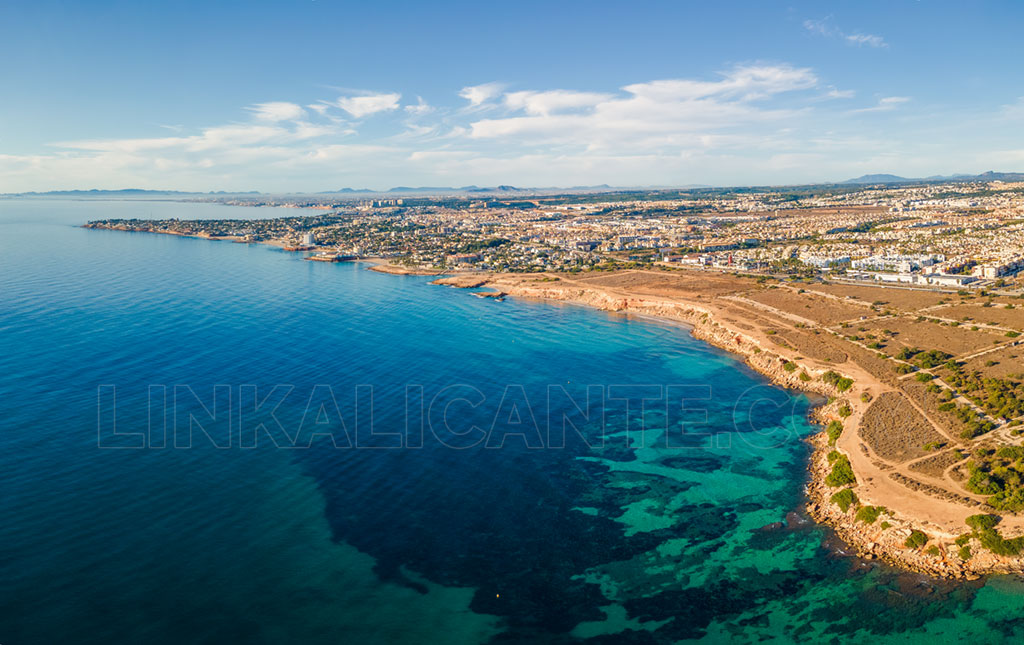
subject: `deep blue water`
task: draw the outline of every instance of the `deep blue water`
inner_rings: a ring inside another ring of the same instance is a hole
[[[0,643],[555,642],[954,642],[967,632],[977,644],[1020,639],[1024,591],[1014,578],[951,586],[835,554],[827,530],[799,521],[808,427],[806,398],[769,385],[730,356],[694,340],[681,327],[569,306],[514,300],[499,303],[429,284],[429,278],[377,275],[360,264],[321,264],[269,247],[76,228],[87,220],[109,217],[264,217],[296,211],[137,201],[0,200]]]

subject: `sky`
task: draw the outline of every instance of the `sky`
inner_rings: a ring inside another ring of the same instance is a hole
[[[546,2],[342,2],[333,0],[162,2],[65,2],[4,0],[0,5],[0,193],[90,188],[302,192],[402,186],[583,186],[781,185],[835,181],[870,173],[892,173],[909,177],[1024,169],[1024,48],[1020,37],[1024,2],[890,0],[604,2],[599,0]]]

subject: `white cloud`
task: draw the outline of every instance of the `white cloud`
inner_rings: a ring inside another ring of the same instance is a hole
[[[811,69],[779,65],[752,65],[738,67],[711,81],[680,79],[660,80],[626,85],[618,95],[567,91],[519,92],[506,94],[506,105],[524,110],[527,116],[494,117],[471,122],[471,137],[475,139],[508,139],[520,144],[539,141],[586,146],[591,149],[617,147],[624,149],[661,149],[693,145],[698,136],[739,127],[752,123],[783,118],[794,115],[792,109],[768,108],[758,104],[780,94],[814,88],[818,81]]]
[[[504,88],[504,84],[494,82],[464,87],[459,91],[459,96],[469,101],[471,107],[478,107],[501,94]]]
[[[877,48],[886,48],[888,45],[881,36],[876,35],[855,33],[855,34],[846,35],[845,38],[847,42],[858,45],[865,45]]]
[[[900,105],[911,100],[909,97],[897,96],[892,96],[881,98],[875,106],[866,108],[856,109],[851,112],[855,113],[884,112],[894,110]]]
[[[802,22],[805,30],[823,37],[840,39],[850,45],[867,46],[877,48],[887,48],[888,45],[882,36],[857,32],[847,33],[838,27],[831,16],[822,19],[814,20],[809,19]]]
[[[521,109],[530,114],[539,115],[546,115],[554,112],[568,109],[592,107],[610,98],[608,94],[588,92],[581,92],[565,90],[555,90],[551,91],[522,91],[504,94],[504,104],[511,109],[516,110]]]
[[[288,102],[268,102],[254,105],[247,108],[257,120],[273,122],[301,120],[305,115],[305,112],[302,107],[296,104]]]
[[[856,93],[854,90],[839,90],[836,88],[831,88],[825,95],[826,98],[837,99],[844,99],[853,98]]]
[[[382,112],[398,109],[401,95],[397,93],[382,93],[380,94],[367,94],[349,97],[341,97],[336,101],[336,105],[356,119]]]
[[[417,104],[413,105],[406,105],[403,109],[408,113],[415,116],[420,116],[428,114],[434,111],[433,107],[426,103],[422,97],[417,96]]]
[[[914,148],[914,137],[934,138],[893,128],[891,116],[856,119],[846,102],[825,99],[851,99],[854,93],[823,82],[812,69],[783,64],[743,64],[715,76],[648,80],[627,84],[615,91],[557,88],[506,91],[496,84],[463,89],[462,95],[470,104],[432,106],[419,97],[403,106],[400,93],[365,94],[352,91],[333,101],[259,103],[240,109],[241,121],[224,120],[204,128],[172,132],[152,126],[153,137],[72,140],[53,144],[50,153],[0,156],[0,171],[5,191],[78,187],[117,188],[126,187],[216,190],[321,190],[345,186],[512,184],[541,186],[606,183],[620,185],[813,181],[865,174],[860,165],[894,168],[936,163],[933,149]],[[909,102],[908,96],[876,96],[861,112],[888,112]],[[353,126],[369,115],[379,116],[373,127],[358,133]],[[1004,108],[1006,115],[1019,115],[1023,102]],[[901,151],[898,158],[885,157],[894,149]]]
[[[830,36],[835,34],[837,30],[831,22],[831,17],[822,19],[816,20],[807,19],[803,23],[804,28],[809,31],[824,36]]]

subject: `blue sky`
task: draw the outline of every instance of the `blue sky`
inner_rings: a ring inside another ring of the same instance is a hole
[[[0,191],[128,187],[206,190],[314,191],[353,187],[496,185],[545,186],[590,185],[783,184],[837,180],[877,171],[916,176],[990,170],[1024,170],[1024,74],[1020,36],[1024,3],[893,0],[886,2],[363,2],[57,2],[0,2]]]

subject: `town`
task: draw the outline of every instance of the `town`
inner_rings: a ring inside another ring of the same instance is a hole
[[[88,226],[279,244],[286,249],[311,252],[310,259],[332,261],[374,257],[411,271],[461,270],[522,273],[553,271],[572,273],[634,267],[682,267],[768,275],[823,276],[847,281],[953,289],[1020,289],[1024,258],[1024,182],[976,181],[901,185],[816,186],[772,189],[710,189],[612,192],[581,195],[451,195],[347,200],[331,197],[232,197],[217,200],[236,205],[293,206],[308,214],[272,219],[196,220],[108,220],[92,222]]]

